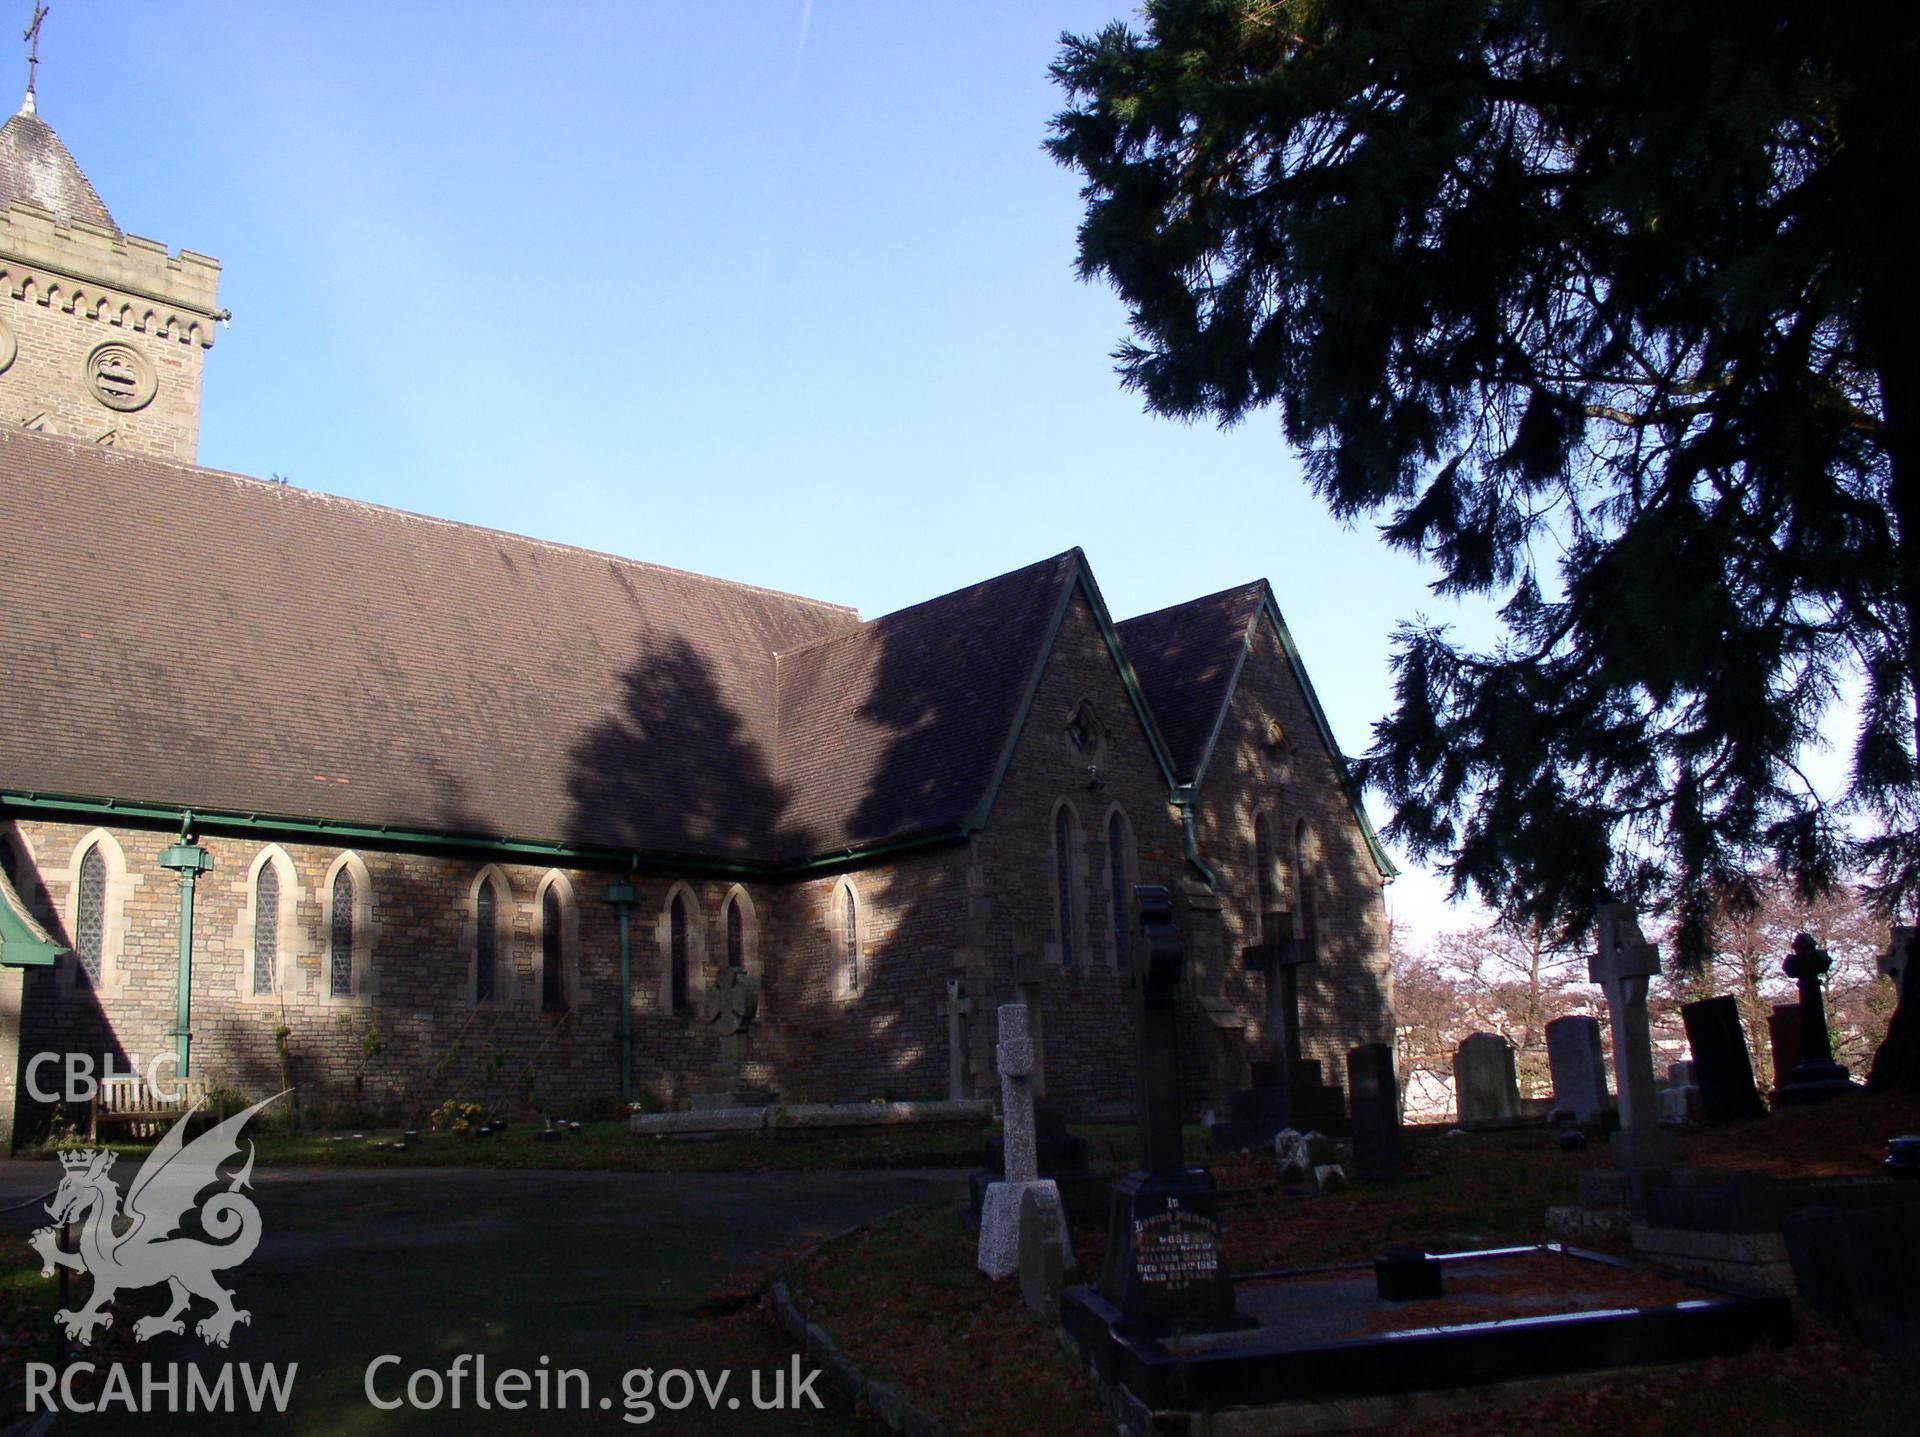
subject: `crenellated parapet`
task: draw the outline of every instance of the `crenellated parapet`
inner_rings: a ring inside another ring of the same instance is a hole
[[[0,280],[10,298],[156,337],[209,349],[215,340],[220,270],[219,261],[186,249],[171,254],[164,244],[76,219],[64,222],[36,206],[16,201],[0,210]]]

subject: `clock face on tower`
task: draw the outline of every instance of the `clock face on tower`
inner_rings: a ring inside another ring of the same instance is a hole
[[[95,347],[88,356],[85,368],[85,380],[90,393],[102,404],[119,411],[134,411],[142,408],[153,399],[157,385],[155,371],[144,355],[123,341],[108,341]]]
[[[0,373],[4,373],[13,363],[17,355],[17,340],[11,328],[6,322],[4,318],[0,318]]]

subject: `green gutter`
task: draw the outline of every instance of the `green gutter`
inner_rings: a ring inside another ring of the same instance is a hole
[[[962,840],[973,830],[967,822],[904,839],[851,846],[795,862],[751,863],[664,852],[639,852],[625,848],[602,848],[531,839],[456,834],[384,825],[367,825],[317,818],[195,808],[190,811],[195,825],[202,831],[232,829],[309,839],[363,841],[388,846],[575,861],[584,866],[626,866],[637,858],[651,865],[699,873],[763,879],[776,879],[905,850]],[[116,818],[175,827],[190,813],[184,806],[0,789],[0,810],[12,808]]]

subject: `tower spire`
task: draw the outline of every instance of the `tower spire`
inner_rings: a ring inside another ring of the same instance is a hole
[[[36,1],[32,22],[22,37],[31,44],[28,60],[28,77],[25,95],[21,109],[23,114],[36,114],[35,82],[38,59],[37,53],[38,41],[42,23],[50,8]]]

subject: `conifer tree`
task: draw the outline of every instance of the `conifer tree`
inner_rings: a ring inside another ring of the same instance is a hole
[[[1910,4],[1670,0],[1148,0],[1142,24],[1064,40],[1053,72],[1068,96],[1047,145],[1085,180],[1080,272],[1112,283],[1129,306],[1133,335],[1115,355],[1122,377],[1156,412],[1229,424],[1274,405],[1314,487],[1338,516],[1380,520],[1387,540],[1433,561],[1440,593],[1492,596],[1504,630],[1485,653],[1420,620],[1395,636],[1396,700],[1360,770],[1397,808],[1390,835],[1516,920],[1580,927],[1608,897],[1673,905],[1684,950],[1704,955],[1708,910],[1770,861],[1810,891],[1867,862],[1890,909],[1920,892],[1915,736],[1920,724],[1920,318],[1909,195],[1920,168],[1913,83],[1920,15]],[[1799,767],[1827,707],[1856,675],[1864,685],[1846,795],[1825,803]],[[1848,837],[1848,807],[1874,837]]]

